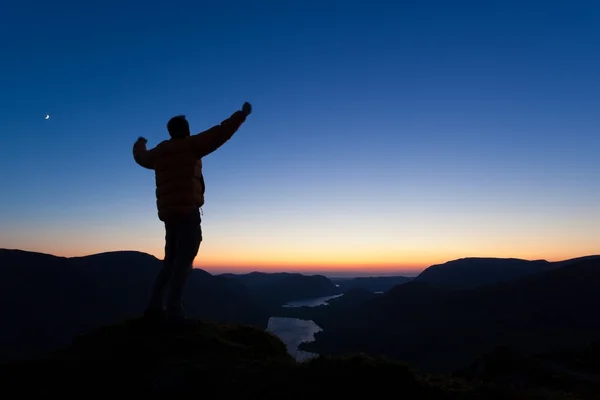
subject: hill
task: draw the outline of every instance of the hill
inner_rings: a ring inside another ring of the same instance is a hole
[[[148,254],[127,251],[103,253],[84,257],[67,258],[16,250],[0,250],[0,320],[4,326],[11,327],[0,331],[0,361],[15,358],[34,356],[69,343],[75,335],[93,328],[122,321],[140,315],[144,311],[155,277],[162,265],[161,261]],[[185,301],[186,310],[190,315],[219,322],[251,324],[266,328],[269,315],[264,308],[258,306],[246,288],[241,283],[221,277],[214,276],[202,270],[196,269],[190,275]]]
[[[287,302],[334,295],[339,293],[339,291],[331,280],[324,276],[320,275],[304,275],[296,273],[269,273],[254,272],[246,274],[223,274],[219,276],[237,280],[246,286],[255,298],[256,298],[266,307],[270,309],[279,307]]]
[[[456,289],[469,289],[481,286],[507,282],[530,275],[562,267],[575,262],[599,258],[600,256],[590,256],[556,262],[549,262],[545,260],[537,260],[533,261],[511,258],[465,258],[449,261],[443,264],[430,266],[415,278],[415,281],[435,285],[445,286]]]
[[[322,394],[329,388],[336,388],[336,392],[349,391],[347,383],[343,378],[351,375],[364,377],[357,384],[358,388],[381,393],[392,385],[387,376],[394,374],[394,386],[401,382],[407,393],[431,395],[441,399],[442,390],[420,379],[404,365],[362,358],[344,360],[326,359],[304,365],[296,364],[286,351],[282,342],[272,335],[250,327],[207,324],[175,331],[165,327],[149,327],[138,319],[120,325],[105,327],[80,336],[72,345],[45,358],[30,362],[4,365],[0,370],[4,391],[17,386],[21,396],[61,396],[93,392],[97,393],[174,394],[196,394],[217,393],[221,396],[241,395],[245,398],[300,398],[307,394]]]
[[[68,347],[37,360],[0,365],[0,383],[6,393],[17,393],[24,398],[62,398],[76,396],[112,396],[116,394],[140,397],[150,395],[200,397],[217,394],[221,397],[235,396],[246,399],[304,399],[310,397],[322,398],[333,393],[337,396],[354,396],[358,393],[371,397],[382,397],[394,393],[403,398],[436,399],[540,399],[576,399],[556,388],[527,385],[516,389],[493,382],[482,384],[478,381],[455,377],[419,374],[403,364],[383,359],[363,356],[324,357],[302,364],[295,363],[286,352],[283,343],[273,336],[255,328],[243,326],[206,324],[176,330],[168,327],[150,327],[139,320],[132,320],[122,324],[104,327],[81,335]]]
[[[435,371],[447,371],[463,367],[473,359],[497,346],[505,345],[525,352],[543,352],[562,345],[581,346],[600,338],[600,320],[594,317],[600,307],[600,292],[598,288],[600,277],[600,258],[592,258],[568,264],[560,268],[522,278],[512,282],[467,290],[453,290],[420,282],[411,282],[397,287],[380,296],[366,301],[359,306],[335,308],[319,307],[314,309],[290,310],[297,317],[313,320],[325,330],[316,334],[316,342],[301,345],[302,349],[323,354],[344,354],[350,352],[363,352],[383,355],[408,362],[420,368]]]

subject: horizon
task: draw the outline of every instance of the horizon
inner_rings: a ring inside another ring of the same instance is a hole
[[[320,268],[308,269],[302,266],[286,267],[282,269],[276,267],[268,268],[257,266],[231,267],[226,267],[194,266],[194,269],[201,269],[213,275],[226,274],[246,274],[255,272],[264,273],[297,273],[305,275],[322,275],[328,278],[388,277],[394,277],[401,276],[414,278],[429,267],[463,259],[479,258],[486,259],[521,259],[516,257],[471,256],[464,256],[456,259],[451,259],[429,265],[422,268],[398,267],[385,270],[380,270],[366,266],[359,266],[348,269],[334,269],[321,266]],[[38,252],[31,250],[12,248],[0,248],[0,250],[19,251],[45,254],[57,257],[70,258],[75,258],[92,256],[107,253],[132,252],[141,252],[138,250],[119,250],[105,251],[97,253],[72,256],[67,256],[50,253]],[[590,257],[600,257],[600,253],[596,254],[586,254],[564,259],[548,259],[544,258],[536,259],[522,259],[528,261],[544,261],[552,263]],[[148,253],[143,253],[151,255],[160,260],[161,258]]]
[[[464,0],[399,3],[325,1],[207,4],[174,1],[141,9],[132,3],[105,2],[101,5],[68,0],[60,7],[47,3],[12,2],[0,16],[0,33],[13,39],[6,43],[0,76],[5,77],[0,94],[0,176],[4,189],[0,204],[0,246],[70,256],[116,251],[125,246],[163,259],[164,225],[157,218],[154,174],[133,162],[132,147],[139,135],[147,138],[150,149],[167,138],[166,123],[173,115],[186,115],[194,134],[221,122],[248,101],[254,111],[230,141],[203,160],[206,191],[202,220],[203,241],[193,266],[207,270],[328,271],[333,274],[407,274],[463,256],[559,260],[600,253],[600,134],[600,92],[598,43],[600,5],[510,0],[495,4]]]

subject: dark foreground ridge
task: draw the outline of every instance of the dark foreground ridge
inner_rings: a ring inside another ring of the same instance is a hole
[[[204,324],[186,328],[152,327],[137,319],[122,324],[94,330],[77,338],[72,345],[42,359],[2,365],[0,369],[1,384],[5,393],[19,393],[20,397],[45,398],[69,395],[87,396],[126,394],[145,395],[150,393],[218,397],[237,396],[246,399],[304,399],[308,396],[328,397],[332,396],[388,396],[393,392],[404,398],[435,399],[483,399],[548,398],[549,391],[518,391],[455,377],[417,374],[404,364],[365,356],[341,357],[324,357],[302,364],[296,363],[288,354],[283,343],[273,335],[249,326]],[[551,398],[558,399],[578,398],[553,390]]]

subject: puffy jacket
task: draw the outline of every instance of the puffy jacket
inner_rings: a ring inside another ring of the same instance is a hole
[[[147,150],[144,142],[137,142],[133,148],[133,155],[136,162],[141,166],[155,171],[157,209],[159,219],[164,222],[175,221],[187,215],[204,204],[204,195],[205,187],[202,172],[202,158],[216,150],[231,138],[245,120],[247,116],[242,112],[237,110],[232,116],[221,123],[203,132],[182,138],[172,138],[162,142],[152,149]]]

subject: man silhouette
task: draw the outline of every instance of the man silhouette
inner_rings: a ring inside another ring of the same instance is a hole
[[[202,158],[216,150],[231,138],[252,111],[251,105],[245,102],[240,111],[236,111],[227,119],[207,130],[190,136],[190,128],[185,116],[175,116],[168,121],[167,128],[171,138],[162,142],[152,149],[146,150],[147,139],[139,137],[133,147],[133,157],[140,166],[155,171],[157,209],[159,218],[165,224],[165,252],[163,266],[156,279],[145,314],[146,318],[155,321],[186,322],[182,304],[184,289],[187,278],[193,267],[192,263],[197,255],[202,238],[200,208],[204,203],[205,186],[202,171]]]

